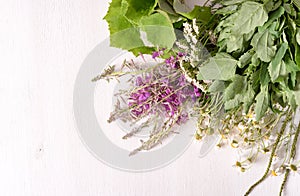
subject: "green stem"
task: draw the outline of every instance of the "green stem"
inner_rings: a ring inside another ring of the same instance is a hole
[[[299,121],[298,127],[293,140],[291,151],[291,155],[290,159],[294,159],[294,158],[296,155],[296,151],[298,138],[300,133],[300,123]],[[281,196],[287,181],[290,173],[290,171],[288,168],[285,173],[285,175],[281,185],[279,195]]]
[[[280,189],[279,196],[282,196],[283,191],[288,178],[290,171],[291,170],[286,170],[283,181],[282,182]]]
[[[264,174],[257,182],[252,185],[244,195],[244,196],[248,196],[254,189],[254,188],[265,180],[268,175],[269,171],[273,161],[273,158],[275,154],[276,150],[281,138],[284,133],[287,126],[291,118],[291,112],[288,112],[288,114],[285,119],[278,135],[274,144],[274,146],[271,153],[268,164],[267,168]]]

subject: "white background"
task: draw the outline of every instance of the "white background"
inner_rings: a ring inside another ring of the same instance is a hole
[[[0,196],[7,196],[97,196],[197,196],[242,195],[247,188],[263,173],[266,163],[262,162],[245,174],[240,174],[233,166],[236,156],[228,150],[215,150],[203,159],[197,157],[199,150],[199,143],[195,142],[184,155],[166,167],[149,173],[129,173],[116,170],[109,167],[96,160],[86,149],[79,139],[74,122],[72,107],[72,99],[73,87],[76,75],[84,59],[93,48],[108,36],[107,24],[102,20],[108,7],[108,0],[12,0],[8,1],[0,0],[0,9],[0,123]],[[271,177],[254,191],[253,195],[277,195],[281,178]],[[296,175],[291,177],[289,181],[287,195],[298,195],[300,188],[297,182],[300,178]]]

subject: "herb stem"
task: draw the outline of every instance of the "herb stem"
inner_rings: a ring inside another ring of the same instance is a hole
[[[294,159],[294,158],[296,155],[296,151],[298,138],[300,133],[300,122],[299,122],[297,130],[294,137],[292,145],[291,152],[290,160]],[[287,169],[285,173],[285,175],[280,188],[279,196],[281,196],[287,181],[290,173],[290,169]]]
[[[285,120],[284,121],[282,126],[281,127],[280,132],[279,132],[273,147],[272,150],[269,160],[267,168],[263,176],[255,183],[250,187],[244,195],[244,196],[248,196],[254,189],[254,188],[265,180],[268,175],[269,171],[273,161],[273,158],[275,154],[276,150],[281,138],[282,137],[284,133],[288,123],[290,122],[292,113],[290,110],[287,115]]]

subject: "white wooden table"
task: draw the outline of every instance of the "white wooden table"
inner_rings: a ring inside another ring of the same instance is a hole
[[[72,104],[73,87],[77,73],[85,57],[94,47],[108,36],[107,25],[102,19],[108,9],[108,0],[12,0],[8,1],[0,0],[0,94],[0,196],[7,196],[107,196],[199,196],[242,195],[247,188],[257,179],[261,176],[266,164],[262,163],[258,164],[255,171],[253,169],[243,175],[232,167],[236,156],[228,150],[214,150],[204,159],[198,158],[199,146],[196,142],[192,144],[185,154],[167,167],[147,173],[128,173],[113,169],[96,160],[86,149],[79,138],[75,127]],[[252,195],[261,195],[270,196],[277,195],[281,178],[271,177],[254,191]],[[300,195],[299,176],[290,177],[287,195]]]

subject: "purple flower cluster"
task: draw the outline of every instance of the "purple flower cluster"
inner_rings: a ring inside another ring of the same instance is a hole
[[[130,95],[128,105],[130,108],[131,114],[134,118],[138,118],[149,114],[153,114],[157,112],[164,111],[165,116],[172,117],[180,111],[180,108],[185,101],[189,98],[195,101],[197,97],[201,96],[201,93],[199,89],[190,85],[189,86],[182,75],[179,80],[176,84],[170,84],[169,80],[163,80],[153,81],[151,76],[147,75],[144,79],[141,76],[137,77],[135,83],[137,87]],[[178,120],[178,123],[182,123],[186,121],[188,116],[186,113],[182,112]]]
[[[179,98],[178,95],[173,88],[163,81],[155,82],[151,82],[148,76],[144,81],[141,77],[137,77],[136,81],[137,89],[139,90],[132,92],[129,98],[128,106],[131,107],[131,114],[136,118],[149,113],[154,113],[159,106],[162,106],[167,115],[172,116],[177,112],[179,108],[182,103]]]

